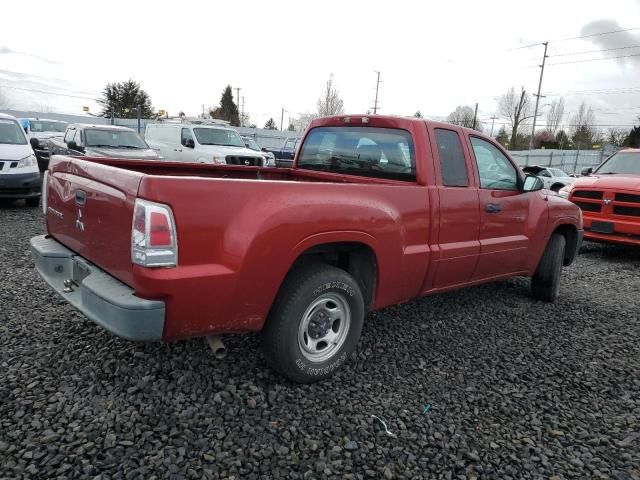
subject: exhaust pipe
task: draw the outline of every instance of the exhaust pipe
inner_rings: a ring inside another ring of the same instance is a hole
[[[216,359],[221,360],[225,358],[227,354],[227,349],[224,344],[220,335],[206,335],[206,340],[210,347],[213,352]]]

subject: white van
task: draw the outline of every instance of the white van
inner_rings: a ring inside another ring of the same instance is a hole
[[[169,161],[176,161],[200,163],[255,166],[275,166],[273,160],[262,153],[246,148],[244,142],[236,130],[220,124],[194,123],[167,123],[147,124],[145,132],[145,139],[150,147],[158,151],[162,157]]]
[[[41,191],[41,179],[36,157],[21,125],[15,117],[0,113],[0,199],[25,199],[28,206],[35,207],[39,206]]]

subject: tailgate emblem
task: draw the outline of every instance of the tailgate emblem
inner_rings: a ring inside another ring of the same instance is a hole
[[[77,219],[75,225],[77,229],[84,232],[85,230],[84,224],[82,218],[82,210],[80,209],[78,209],[78,214]]]

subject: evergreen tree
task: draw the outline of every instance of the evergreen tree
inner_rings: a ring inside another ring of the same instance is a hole
[[[629,133],[623,142],[623,146],[627,147],[638,148],[640,147],[640,127],[634,126]]]
[[[270,118],[265,124],[264,128],[268,130],[276,130],[278,129],[276,124],[273,118]]]
[[[137,118],[137,108],[140,104],[142,118],[152,118],[155,116],[149,95],[141,88],[139,83],[130,79],[124,82],[120,82],[108,83],[103,90],[102,96],[98,101],[103,107],[101,115],[106,117],[131,118]]]
[[[220,101],[220,106],[209,113],[214,118],[224,120],[230,122],[230,125],[235,126],[239,126],[240,124],[239,113],[237,105],[233,102],[233,96],[231,86],[227,85],[222,94]]]
[[[293,132],[295,131],[295,127],[291,122],[287,128],[287,131],[291,131]]]
[[[509,140],[509,136],[504,125],[500,128],[500,129],[497,136],[495,137],[497,142],[498,142],[504,147],[508,146],[507,145]]]
[[[416,118],[423,118],[423,116],[420,110],[417,110],[414,114],[413,116]]]

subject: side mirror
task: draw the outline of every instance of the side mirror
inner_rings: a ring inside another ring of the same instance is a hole
[[[37,149],[40,148],[39,142],[38,138],[33,137],[29,139],[29,141],[33,149]]]
[[[593,168],[591,167],[586,167],[581,170],[581,175],[584,176],[588,176],[593,172]]]
[[[78,147],[75,141],[71,140],[67,143],[67,147],[72,150],[78,150]]]
[[[266,147],[262,147],[261,150],[261,151],[266,152],[267,152],[267,151]]]
[[[544,185],[543,181],[539,177],[531,175],[526,175],[525,180],[523,186],[523,192],[527,192],[538,191],[543,189]]]
[[[185,139],[184,144],[185,147],[190,148],[195,148],[195,143],[193,139],[187,138],[189,139]]]

